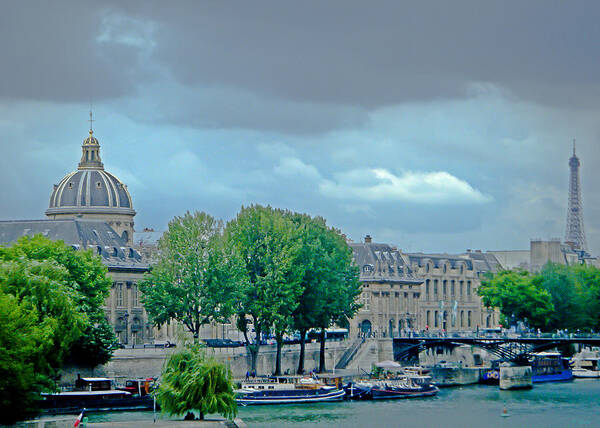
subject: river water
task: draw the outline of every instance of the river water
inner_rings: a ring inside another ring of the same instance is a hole
[[[240,408],[239,415],[249,427],[273,428],[278,427],[359,427],[363,428],[394,427],[410,428],[447,427],[600,427],[600,380],[590,379],[570,382],[537,384],[532,390],[500,391],[498,387],[478,385],[441,389],[436,397],[419,399],[330,403],[315,404],[308,406],[273,406]],[[504,406],[510,416],[502,416]]]
[[[441,389],[436,397],[417,399],[326,403],[306,405],[266,406],[252,406],[239,408],[239,415],[250,428],[292,428],[337,427],[385,428],[398,427],[407,428],[450,427],[558,427],[563,428],[600,427],[600,379],[579,379],[572,382],[536,384],[532,390],[502,391],[496,386],[471,385],[462,387]],[[90,422],[104,420],[146,420],[139,426],[152,426],[152,412],[127,412],[118,414],[90,414]],[[509,417],[502,417],[504,407]]]

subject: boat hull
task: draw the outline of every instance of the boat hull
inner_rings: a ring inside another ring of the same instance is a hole
[[[358,400],[366,400],[371,399],[371,387],[366,386],[358,384],[352,382],[344,387],[345,393],[345,398],[349,399]]]
[[[535,369],[532,378],[532,382],[536,383],[547,382],[568,381],[573,379],[573,375],[572,370],[568,369],[562,371],[558,373],[548,374],[535,374]]]
[[[297,404],[336,401],[341,401],[344,397],[345,391],[341,389],[327,390],[322,389],[308,390],[299,389],[295,390],[261,391],[247,393],[242,393],[236,398],[236,402],[241,405],[258,405],[281,404]]]
[[[79,414],[84,407],[88,411],[95,412],[114,411],[145,410],[149,410],[153,409],[154,401],[152,396],[147,395],[142,397],[128,397],[104,399],[100,398],[76,398],[72,400],[54,400],[50,398],[40,401],[40,407],[43,413],[55,415],[64,414]]]
[[[382,399],[399,399],[414,398],[434,396],[438,393],[439,389],[435,386],[431,385],[432,386],[421,388],[402,388],[394,387],[390,388],[378,387],[373,387],[371,390],[371,395],[373,400]]]

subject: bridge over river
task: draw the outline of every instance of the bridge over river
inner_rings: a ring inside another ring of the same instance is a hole
[[[600,336],[586,337],[461,337],[442,337],[416,336],[414,337],[402,337],[393,339],[394,360],[398,361],[416,358],[420,352],[430,348],[437,348],[441,347],[452,348],[463,345],[475,346],[484,349],[502,361],[519,363],[527,360],[532,354],[553,349],[563,350],[568,349],[569,345],[600,346]]]

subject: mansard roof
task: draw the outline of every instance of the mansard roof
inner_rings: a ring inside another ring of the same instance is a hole
[[[448,263],[451,268],[458,268],[463,262],[468,270],[474,270],[478,272],[497,272],[501,267],[499,262],[493,254],[476,251],[474,252],[469,252],[462,254],[446,254],[406,253],[411,265],[415,263],[419,266],[423,266],[430,261],[435,268],[439,268],[444,263]]]
[[[22,236],[32,236],[40,234],[52,240],[61,240],[77,250],[91,249],[102,257],[103,263],[111,270],[125,270],[144,271],[148,270],[148,265],[137,250],[127,246],[127,241],[124,239],[105,222],[97,220],[79,219],[61,219],[59,220],[30,220],[0,221],[0,245],[9,245],[15,242]]]
[[[353,251],[354,262],[360,269],[360,281],[398,282],[410,284],[420,284],[424,281],[415,277],[414,273],[400,251],[397,249],[387,244],[371,243],[348,243]]]

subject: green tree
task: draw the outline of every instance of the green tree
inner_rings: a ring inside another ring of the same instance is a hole
[[[242,263],[233,248],[224,245],[222,222],[203,212],[187,213],[183,216],[173,218],[158,244],[160,258],[140,285],[146,310],[155,324],[160,325],[172,319],[179,321],[193,334],[194,342],[198,340],[200,328],[211,321],[226,322],[234,313],[235,305],[238,299],[238,284],[242,276]]]
[[[581,327],[587,329],[600,330],[600,269],[593,266],[582,265],[578,265],[571,268],[576,280],[579,292],[578,300],[580,311],[585,314],[586,325]]]
[[[554,309],[550,293],[538,284],[527,271],[501,271],[483,280],[477,292],[482,298],[483,304],[488,307],[498,307],[501,312],[503,325],[508,325],[508,321],[514,316],[516,320],[526,321],[533,328],[544,328]]]
[[[171,355],[166,364],[161,377],[161,382],[156,395],[157,401],[160,405],[163,412],[172,415],[183,415],[195,411],[199,412],[201,421],[205,414],[220,414],[229,419],[233,419],[237,413],[237,406],[235,400],[235,394],[233,390],[231,373],[224,365],[217,362],[212,358],[207,358],[198,346],[193,346]]]
[[[289,323],[289,316],[294,310],[298,302],[298,298],[302,291],[300,282],[304,272],[304,266],[297,262],[300,246],[296,226],[285,216],[283,211],[255,205],[248,207],[242,207],[236,218],[227,224],[227,234],[229,245],[237,251],[244,263],[244,280],[239,283],[241,292],[238,311],[237,326],[243,332],[248,349],[251,355],[251,370],[256,371],[256,362],[263,333],[268,332],[273,326],[279,343]],[[254,338],[248,328],[249,321],[254,327]],[[280,350],[277,366],[280,367]]]
[[[22,237],[13,245],[9,247],[0,247],[0,260],[15,261],[25,258],[30,260],[43,261],[51,261],[65,269],[64,281],[68,287],[74,291],[74,306],[76,310],[85,314],[85,323],[83,327],[83,333],[72,346],[68,356],[69,361],[82,365],[86,365],[91,367],[108,362],[117,346],[117,341],[113,331],[105,316],[103,306],[110,292],[111,280],[107,275],[107,269],[100,258],[94,255],[92,250],[82,251],[76,251],[61,241],[53,241],[40,235],[32,237]]]
[[[304,373],[305,347],[305,338],[308,331],[312,328],[321,328],[321,347],[320,368],[325,371],[324,351],[325,347],[325,329],[333,323],[346,324],[346,320],[352,317],[359,307],[356,300],[360,292],[360,286],[358,282],[358,269],[352,265],[352,252],[339,232],[327,226],[325,219],[318,217],[311,217],[305,214],[291,213],[290,217],[297,225],[301,232],[302,240],[302,247],[298,261],[305,266],[302,282],[303,292],[299,299],[299,303],[292,316],[293,326],[300,334],[300,355],[297,373]]]
[[[548,263],[539,273],[533,276],[532,283],[538,288],[544,289],[550,294],[553,307],[553,311],[549,314],[547,319],[546,328],[550,330],[561,329],[575,329],[589,325],[589,321],[586,319],[588,314],[583,307],[585,303],[582,299],[583,287],[577,280],[573,268],[563,265]]]
[[[17,260],[0,260],[0,423],[11,423],[37,413],[36,403],[40,398],[39,392],[53,390],[59,368],[74,343],[79,337],[87,321],[85,314],[77,311],[75,302],[79,301],[81,297],[70,285],[67,270],[52,260],[35,261],[23,257]]]

